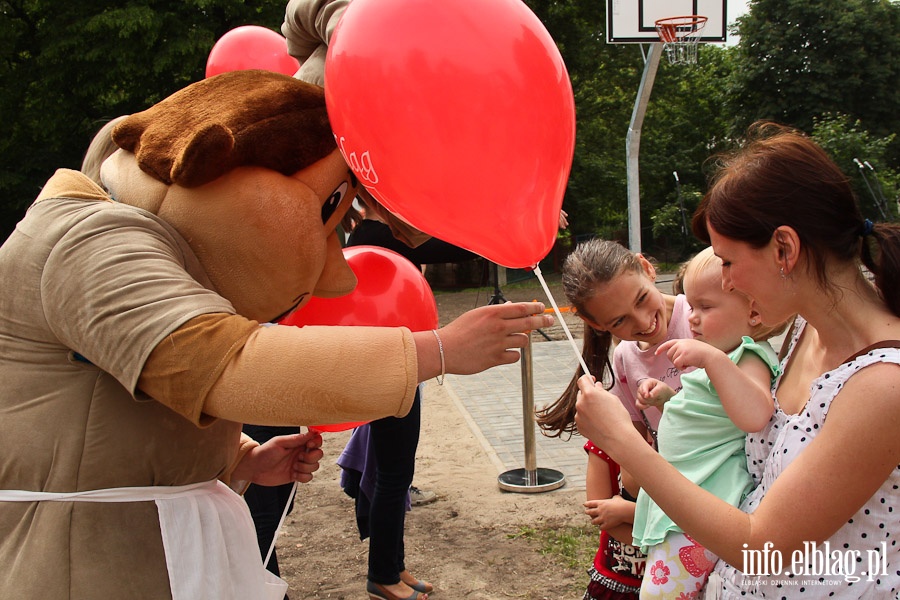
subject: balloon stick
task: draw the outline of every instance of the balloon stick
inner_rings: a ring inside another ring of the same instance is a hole
[[[277,528],[276,529],[274,535],[263,564],[264,568],[268,564],[273,552],[282,527],[291,504],[290,500],[286,504]],[[294,498],[298,486],[298,482],[294,480],[292,489],[288,498]]]
[[[562,326],[566,336],[571,344],[582,369],[585,374],[591,374],[588,368],[580,350],[579,350],[567,325],[561,314],[560,310],[548,287],[538,264],[533,269],[533,270],[550,302],[556,316]]]

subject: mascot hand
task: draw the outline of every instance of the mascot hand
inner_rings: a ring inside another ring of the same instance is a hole
[[[519,302],[485,306],[469,311],[438,331],[443,349],[443,366],[437,340],[430,331],[416,333],[417,354],[419,359],[420,381],[443,373],[473,374],[497,365],[515,363],[521,354],[514,348],[524,348],[528,341],[527,332],[552,325],[554,321],[552,316],[543,314],[545,304],[537,302]]]

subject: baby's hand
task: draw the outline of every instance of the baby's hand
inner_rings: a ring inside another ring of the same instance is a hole
[[[696,339],[680,339],[676,340],[669,340],[659,345],[655,352],[656,356],[665,353],[677,369],[684,370],[691,367],[705,368],[709,360],[722,352],[710,344]]]
[[[657,379],[647,378],[640,382],[637,389],[638,395],[635,402],[636,407],[640,410],[645,410],[652,406],[660,407],[672,397],[675,393],[671,387]]]

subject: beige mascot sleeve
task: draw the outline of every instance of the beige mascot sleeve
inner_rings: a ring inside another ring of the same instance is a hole
[[[299,61],[300,67],[294,77],[324,87],[324,65],[330,38],[349,0],[289,0],[286,9],[285,20],[281,28],[287,43],[288,53]]]
[[[261,326],[240,316],[220,314],[209,314],[194,318],[158,344],[145,364],[138,385],[141,390],[201,426],[209,423],[211,417],[262,425],[310,425],[372,420],[388,416],[404,416],[411,407],[418,381],[416,353],[412,333],[406,328]],[[385,356],[403,357],[395,361],[384,361]]]

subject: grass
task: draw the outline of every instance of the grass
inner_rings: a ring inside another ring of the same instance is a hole
[[[539,528],[531,526],[521,526],[517,533],[508,535],[514,539],[526,539],[535,543],[540,554],[547,556],[551,556],[568,568],[584,572],[592,563],[598,547],[599,535],[597,528],[590,525],[557,527],[548,524]]]

